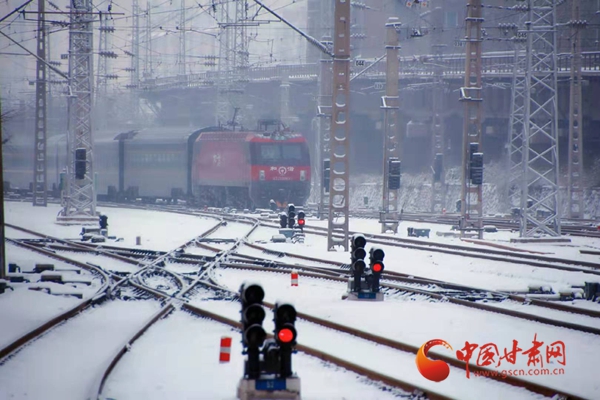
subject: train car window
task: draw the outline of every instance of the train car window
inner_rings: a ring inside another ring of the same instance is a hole
[[[309,162],[309,155],[305,144],[294,143],[282,144],[273,143],[273,144],[258,143],[258,144],[251,145],[251,152],[254,163],[266,165],[272,165],[276,164],[283,165],[299,165]]]

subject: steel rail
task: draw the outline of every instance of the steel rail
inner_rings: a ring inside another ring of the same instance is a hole
[[[554,319],[540,316],[520,311],[502,308],[483,303],[470,301],[457,298],[438,293],[428,290],[388,283],[381,283],[380,286],[384,288],[426,296],[441,301],[479,310],[486,311],[530,321],[538,322],[557,327],[576,330],[582,332],[600,335],[600,329],[588,326]],[[277,273],[291,273],[291,269],[286,270],[278,268],[259,267],[247,265],[231,264],[223,264],[222,266],[228,268]],[[299,276],[330,280],[342,283],[347,284],[349,278],[329,275],[325,275],[321,273],[298,271]]]
[[[600,311],[588,309],[573,307],[545,300],[537,299],[503,291],[491,290],[432,279],[412,274],[401,273],[394,271],[385,271],[381,274],[383,279],[400,281],[408,283],[427,284],[432,284],[449,289],[468,291],[479,291],[507,297],[509,299],[520,302],[527,303],[546,308],[583,315],[596,318],[600,318]],[[346,274],[349,272],[338,267],[344,264],[337,262],[284,252],[276,252],[259,245],[246,243],[247,246],[270,253],[278,253],[278,257],[282,257],[296,258],[313,262],[332,265],[339,268],[335,270],[330,269],[328,270]],[[277,262],[278,265],[285,266],[289,268],[301,268],[318,272],[322,272],[322,267],[314,267],[302,266]],[[248,256],[243,256],[249,259],[254,257]]]
[[[427,389],[422,388],[418,386],[380,373],[332,355],[317,349],[304,345],[299,344],[295,346],[297,350],[309,355],[315,357],[366,377],[371,380],[377,382],[382,382],[389,386],[397,388],[410,393],[424,393],[428,399],[434,400],[451,399],[451,398]],[[197,306],[185,303],[181,307],[198,316],[216,321],[227,325],[237,329],[241,329],[241,323],[230,319],[221,315],[203,309]],[[267,338],[273,338],[273,334],[267,334]]]
[[[419,347],[380,336],[328,320],[313,316],[307,313],[297,312],[299,318],[323,327],[331,329],[404,352],[417,354]],[[493,375],[491,370],[469,363],[469,371],[489,373],[486,377],[497,381],[524,388],[533,392],[548,396],[562,395],[569,399],[583,399],[580,397],[563,391],[548,387],[511,376],[504,378],[499,375]],[[241,330],[241,323],[203,309],[197,306],[186,303],[181,307],[200,315],[229,325]],[[420,390],[429,393],[427,391],[405,382],[399,381],[403,386],[397,386],[369,374],[374,371],[348,368],[354,372],[364,375],[371,379],[381,381],[408,391]],[[297,349],[327,361],[334,359],[343,363],[347,361],[315,349],[299,344]],[[452,357],[435,352],[435,357],[440,359],[457,368],[466,370],[466,364]],[[209,287],[229,292],[234,295],[239,294],[213,282],[212,284],[204,283]],[[274,304],[263,301],[264,306],[274,309]],[[318,356],[320,352],[325,358]]]
[[[75,306],[42,324],[20,337],[0,350],[0,360],[10,355],[26,344],[40,337],[54,327],[63,322],[77,315],[91,306],[99,303],[105,299],[110,287],[110,277],[102,270],[94,266],[83,263],[28,245],[7,238],[6,241],[30,250],[76,266],[89,271],[92,271],[101,277],[103,283],[93,296],[76,304]],[[118,277],[112,276],[113,279],[119,279]]]

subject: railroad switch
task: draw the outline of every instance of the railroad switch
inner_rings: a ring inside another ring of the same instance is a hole
[[[36,273],[41,273],[47,271],[54,271],[55,269],[53,264],[36,264],[33,272]]]
[[[8,285],[8,282],[4,280],[0,280],[0,294],[2,294],[4,293],[6,289],[11,289],[13,292],[14,290],[15,289]]]
[[[43,273],[41,276],[40,281],[43,282],[47,282],[64,283],[61,274],[51,273]]]

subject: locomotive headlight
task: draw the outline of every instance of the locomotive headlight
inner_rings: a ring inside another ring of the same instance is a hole
[[[300,173],[300,181],[305,181],[306,179],[306,172],[305,170],[301,170]]]
[[[263,170],[259,170],[259,179],[260,181],[264,181],[265,179],[265,171]]]

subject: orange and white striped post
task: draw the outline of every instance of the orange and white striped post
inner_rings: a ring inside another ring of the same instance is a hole
[[[291,286],[298,286],[298,271],[296,270],[292,270],[291,275]]]
[[[219,362],[223,363],[224,362],[228,362],[231,360],[230,359],[232,339],[233,338],[224,336],[222,337],[221,338],[220,345],[220,349]]]

